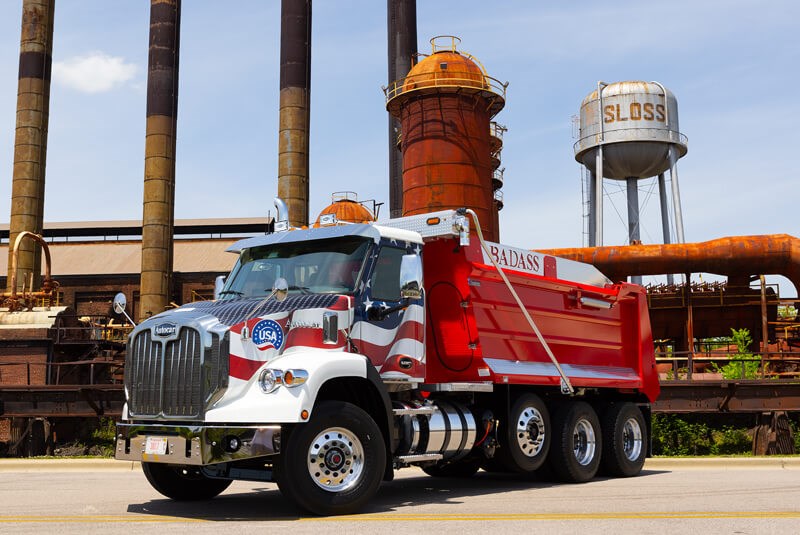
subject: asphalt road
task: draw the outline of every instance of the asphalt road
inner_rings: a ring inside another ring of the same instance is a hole
[[[0,460],[0,533],[126,533],[167,529],[171,532],[224,533],[290,529],[293,533],[352,532],[441,533],[520,533],[524,532],[563,533],[791,533],[800,533],[800,457],[784,458],[689,460],[649,459],[641,476],[628,479],[596,479],[580,486],[534,481],[508,475],[480,474],[467,480],[433,478],[416,469],[400,470],[394,482],[384,483],[372,504],[363,514],[328,518],[302,516],[281,496],[274,484],[237,482],[213,501],[180,504],[163,498],[149,487],[137,464],[113,461],[49,460],[16,461]]]

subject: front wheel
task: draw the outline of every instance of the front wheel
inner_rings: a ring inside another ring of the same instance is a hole
[[[602,448],[602,438],[599,420],[595,410],[587,403],[580,401],[564,404],[555,414],[553,420],[554,436],[547,462],[547,467],[559,480],[576,483],[588,481],[596,475],[600,464]]]
[[[196,467],[143,462],[142,468],[146,478],[153,488],[163,495],[174,500],[183,501],[190,501],[211,499],[219,494],[229,487],[232,480],[212,479],[207,477],[201,473],[200,468]]]
[[[602,469],[603,473],[613,476],[622,477],[630,477],[638,474],[644,465],[648,441],[646,424],[640,409],[634,403],[617,403],[609,405],[603,414],[602,426],[603,434],[603,446]]]
[[[363,507],[377,491],[382,479],[386,462],[386,451],[380,429],[367,413],[354,405],[344,402],[327,401],[319,404],[309,422],[295,427],[290,434],[276,465],[276,479],[282,493],[300,507],[310,512],[321,515],[344,514],[353,512]]]

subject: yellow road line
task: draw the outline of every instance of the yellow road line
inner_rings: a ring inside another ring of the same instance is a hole
[[[716,511],[712,512],[698,511],[696,512],[631,512],[609,513],[555,513],[463,515],[457,514],[439,514],[433,513],[425,515],[417,514],[374,514],[354,515],[320,518],[301,518],[302,521],[325,521],[329,522],[348,521],[523,521],[554,521],[571,520],[576,521],[591,520],[668,519],[733,519],[748,518],[752,519],[765,518],[800,518],[800,511],[780,511],[776,512],[762,511],[738,511],[730,512]]]
[[[404,514],[382,513],[325,517],[254,517],[249,519],[238,516],[235,520],[294,522],[422,522],[445,521],[473,522],[498,521],[575,521],[598,520],[642,520],[665,519],[761,519],[800,518],[800,511],[694,511],[690,512],[630,512],[608,513],[565,513],[477,514],[473,515],[453,514]],[[193,523],[229,520],[226,516],[217,517],[193,518],[159,515],[60,515],[56,516],[40,515],[0,515],[0,522],[5,523]]]

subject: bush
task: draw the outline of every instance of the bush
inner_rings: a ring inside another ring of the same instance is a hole
[[[752,450],[752,439],[747,429],[730,426],[713,427],[704,422],[672,414],[657,414],[652,417],[653,455],[676,456],[732,455],[751,454]]]
[[[721,368],[724,379],[734,380],[739,379],[754,379],[758,377],[760,365],[760,358],[749,351],[749,348],[753,341],[748,329],[744,328],[740,329],[735,329],[731,328],[732,337],[731,335],[732,342],[737,346],[737,351],[731,358],[742,360],[736,360],[728,363]]]

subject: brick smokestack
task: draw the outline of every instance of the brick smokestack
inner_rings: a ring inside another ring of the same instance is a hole
[[[54,0],[24,0],[22,4],[22,26],[21,30],[17,104],[10,225],[9,247],[12,247],[18,234],[26,230],[41,235],[43,228],[45,173],[52,55]],[[21,244],[17,266],[17,282],[24,285],[33,272],[37,288],[40,282],[41,262],[41,248],[32,240],[26,240]],[[12,259],[9,253],[7,285],[10,292]]]
[[[417,35],[416,0],[387,0],[388,74],[388,79],[390,83],[406,76],[412,67],[412,59],[418,52]],[[398,148],[397,139],[400,132],[400,120],[390,114],[388,117],[389,127],[389,201],[391,218],[397,218],[402,216],[403,185],[402,180],[403,167],[402,162],[402,153]]]
[[[279,145],[278,196],[284,200],[288,208],[290,225],[295,226],[307,225],[309,221],[309,150],[310,116],[311,50],[311,20],[312,4],[311,0],[282,0],[281,11],[280,86],[279,121]]]
[[[151,7],[147,94],[147,108],[142,235],[142,265],[139,316],[140,320],[163,311],[169,303],[172,287],[175,172],[175,158],[178,92],[179,53],[181,0],[151,0]]]

